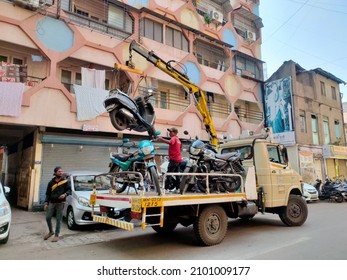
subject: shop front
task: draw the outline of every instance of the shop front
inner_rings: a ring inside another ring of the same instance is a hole
[[[326,173],[326,175],[332,179],[334,179],[341,176],[347,178],[347,147],[343,146],[325,145],[323,147],[323,155],[325,163]]]

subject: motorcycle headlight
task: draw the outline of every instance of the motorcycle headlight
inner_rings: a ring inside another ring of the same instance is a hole
[[[78,199],[78,203],[83,206],[86,207],[90,207],[89,200],[83,197],[79,197]]]
[[[196,148],[192,146],[189,148],[189,153],[193,155],[198,155],[200,153],[201,149],[202,148]]]
[[[150,155],[152,152],[152,146],[145,146],[147,147],[142,147],[141,149],[142,153],[146,156],[146,155]]]

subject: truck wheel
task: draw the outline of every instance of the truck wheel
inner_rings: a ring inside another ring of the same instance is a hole
[[[177,225],[177,223],[171,223],[165,224],[165,221],[163,227],[157,226],[152,226],[153,230],[157,232],[157,233],[162,235],[166,235],[174,231]]]
[[[301,226],[306,221],[308,214],[308,210],[307,205],[303,198],[301,196],[295,195],[290,195],[289,198],[287,206],[282,209],[279,214],[281,221],[285,224],[289,226]]]
[[[155,166],[151,166],[150,168],[149,166],[149,172],[151,180],[157,191],[158,195],[161,195],[161,190],[159,182],[158,175],[156,169],[156,167]]]
[[[194,229],[195,235],[198,241],[203,244],[209,246],[219,244],[224,238],[226,234],[228,225],[228,219],[226,214],[223,208],[217,205],[207,206],[209,207],[204,208],[197,218],[194,223]]]

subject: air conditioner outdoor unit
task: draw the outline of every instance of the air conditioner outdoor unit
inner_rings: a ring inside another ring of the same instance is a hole
[[[39,0],[14,0],[13,3],[18,5],[19,6],[25,7],[33,9],[35,9],[39,7]]]
[[[256,41],[256,33],[248,30],[246,30],[245,37],[245,39],[252,42]]]
[[[222,23],[223,21],[223,13],[220,12],[216,10],[211,10],[210,12],[210,16],[212,20],[218,22],[218,23]]]

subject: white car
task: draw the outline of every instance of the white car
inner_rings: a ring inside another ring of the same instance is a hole
[[[10,234],[11,216],[11,208],[9,203],[6,198],[5,194],[10,192],[10,188],[5,186],[4,188],[1,183],[0,181],[0,243],[3,244],[7,243]]]
[[[307,183],[303,183],[303,196],[306,201],[307,202],[318,201],[319,198],[318,197],[319,195],[317,189],[313,186]]]
[[[84,225],[97,224],[93,220],[91,212],[92,212],[92,208],[89,202],[91,193],[93,192],[94,179],[95,175],[101,174],[101,172],[95,171],[73,171],[64,173],[64,177],[68,178],[68,183],[71,188],[71,195],[67,196],[64,206],[63,213],[63,217],[65,217],[67,221],[67,225],[70,230],[76,229],[80,226]],[[106,177],[102,177],[104,181],[100,184],[96,184],[96,188],[99,193],[108,193],[111,187],[110,181]],[[114,209],[113,218],[120,218],[124,216],[125,209]],[[94,208],[94,214],[99,215],[101,210],[97,204]]]

